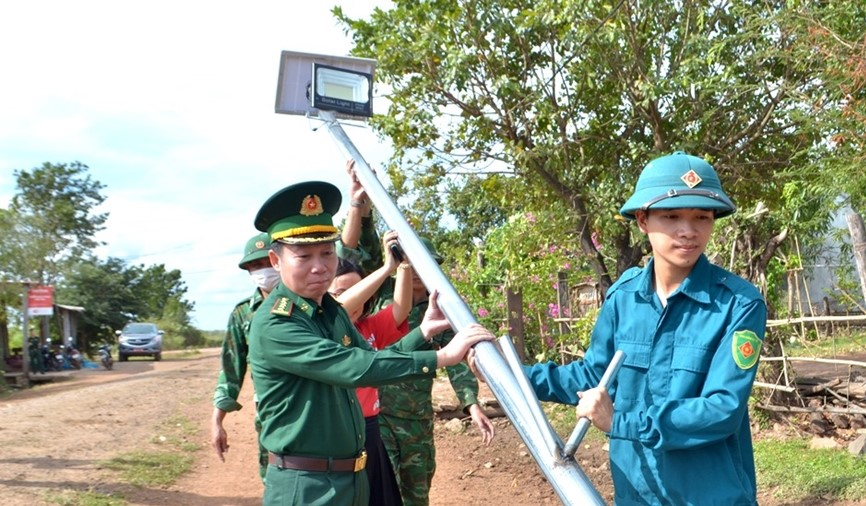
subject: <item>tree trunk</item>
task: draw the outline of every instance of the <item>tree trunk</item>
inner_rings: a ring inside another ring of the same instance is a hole
[[[855,264],[859,277],[861,289],[864,299],[866,303],[866,227],[859,213],[853,212],[847,215],[848,228],[852,239],[852,246]]]

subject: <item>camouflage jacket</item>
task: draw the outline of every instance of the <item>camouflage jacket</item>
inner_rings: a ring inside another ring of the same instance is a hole
[[[427,378],[386,385],[379,386],[380,408],[380,413],[391,416],[408,419],[433,419],[432,395],[433,379]],[[446,368],[451,385],[455,392],[463,410],[467,412],[470,405],[478,403],[478,382],[465,362],[459,364]],[[428,304],[425,300],[414,306],[408,318],[409,329],[414,329],[420,325]],[[454,336],[453,332],[448,331],[433,337],[433,345],[436,349],[446,345]]]
[[[226,334],[222,345],[221,358],[221,369],[214,395],[213,403],[215,407],[227,412],[239,410],[243,407],[237,401],[247,371],[248,363],[248,336],[253,315],[263,300],[261,292],[257,288],[253,295],[238,303],[233,310],[228,321]]]

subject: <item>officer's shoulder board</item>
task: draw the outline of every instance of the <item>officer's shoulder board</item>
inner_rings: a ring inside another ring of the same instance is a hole
[[[294,304],[289,298],[285,297],[280,297],[276,299],[276,300],[270,312],[272,314],[280,315],[285,316],[291,316]]]

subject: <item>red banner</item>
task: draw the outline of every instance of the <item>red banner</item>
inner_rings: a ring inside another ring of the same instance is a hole
[[[49,316],[53,315],[54,297],[53,299],[54,286],[35,286],[30,288],[28,295],[28,316]]]

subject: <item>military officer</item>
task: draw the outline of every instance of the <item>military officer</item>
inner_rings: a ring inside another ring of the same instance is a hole
[[[261,443],[270,453],[263,504],[268,505],[368,505],[368,484],[364,469],[365,422],[355,394],[355,388],[411,379],[434,377],[437,368],[460,363],[469,347],[482,340],[492,340],[492,334],[476,324],[461,330],[447,347],[429,351],[429,340],[450,326],[436,303],[436,293],[431,294],[429,308],[419,327],[395,344],[376,353],[354,327],[348,315],[327,292],[338,264],[334,244],[339,235],[332,219],[342,202],[339,190],[329,183],[315,181],[290,185],[267,199],[255,218],[256,229],[267,232],[272,243],[268,256],[282,279],[253,318],[250,339],[250,362],[262,420]]]
[[[271,265],[268,255],[270,241],[267,234],[263,232],[250,238],[246,243],[238,267],[248,272],[256,287],[254,293],[238,303],[232,311],[229,319],[221,353],[221,368],[213,400],[212,430],[211,443],[219,458],[223,463],[229,447],[227,434],[223,426],[223,420],[228,412],[240,410],[243,406],[237,401],[247,371],[248,361],[248,334],[253,315],[279,280],[279,275]],[[267,466],[267,453],[259,444],[259,474],[263,480]],[[256,415],[254,422],[257,433],[260,429],[260,421]]]

